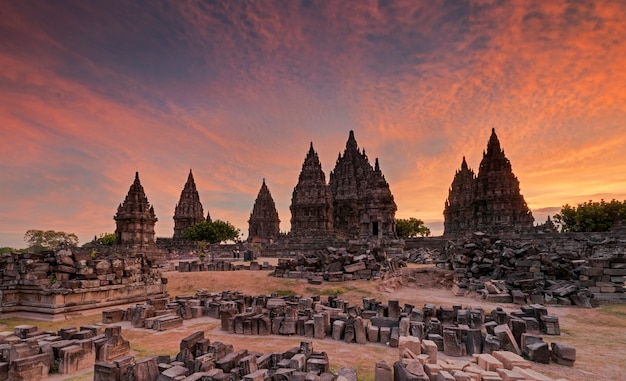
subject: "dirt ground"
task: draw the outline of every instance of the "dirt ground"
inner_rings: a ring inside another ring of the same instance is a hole
[[[188,273],[166,272],[170,296],[183,295],[193,295],[200,287],[213,292],[226,290],[237,291],[252,295],[267,294],[275,292],[281,295],[307,295],[320,294],[324,298],[331,294],[337,294],[343,299],[362,306],[362,297],[372,297],[384,302],[393,299],[419,306],[428,303],[450,306],[457,303],[466,306],[482,306],[487,312],[499,306],[509,311],[516,310],[517,306],[510,304],[497,304],[486,302],[476,295],[454,296],[448,287],[450,278],[432,270],[411,268],[402,270],[404,275],[380,281],[354,281],[339,283],[327,283],[317,286],[309,285],[306,280],[284,279],[271,277],[268,271],[208,272]],[[548,336],[544,339],[549,342],[556,341],[574,346],[577,351],[577,359],[573,368],[554,364],[546,365],[533,363],[533,369],[554,378],[563,378],[571,380],[626,380],[625,362],[626,358],[626,305],[614,305],[591,309],[581,309],[573,307],[548,307],[548,313],[559,316],[562,336]],[[123,324],[122,336],[130,342],[136,358],[157,354],[175,354],[178,350],[180,339],[201,329],[211,341],[220,341],[234,346],[235,350],[246,349],[260,352],[283,351],[298,345],[304,337],[263,336],[259,337],[228,334],[220,330],[219,320],[208,318],[186,320],[183,327],[161,332],[132,328],[128,322]],[[357,368],[359,380],[373,380],[375,361],[385,360],[391,365],[398,359],[398,349],[381,344],[358,345],[354,343],[348,344],[330,339],[319,340],[306,338],[313,341],[315,351],[327,351],[333,369],[351,366]],[[50,330],[100,322],[101,314],[68,317],[66,321],[53,323],[7,319],[0,320],[9,329],[18,324],[35,324],[42,330]],[[93,371],[89,371],[73,376],[70,380],[93,380]],[[68,379],[60,376],[52,376],[50,380]]]

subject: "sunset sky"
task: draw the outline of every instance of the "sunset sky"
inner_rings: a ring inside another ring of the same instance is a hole
[[[565,205],[603,198],[626,200],[626,1],[480,1],[178,1],[46,1],[22,0],[1,2],[0,17],[0,246],[25,247],[23,236],[27,229],[59,230],[78,234],[81,245],[100,233],[115,231],[114,213],[128,191],[136,170],[158,218],[156,236],[173,235],[173,212],[191,167],[203,205],[213,218],[230,221],[247,236],[249,214],[264,177],[278,208],[281,231],[289,231],[291,195],[311,141],[318,152],[327,181],[351,129],[373,163],[377,156],[398,206],[397,218],[421,217],[437,236],[442,233],[444,203],[454,175],[464,157],[476,172],[493,127],[520,183],[521,190],[538,223]]]

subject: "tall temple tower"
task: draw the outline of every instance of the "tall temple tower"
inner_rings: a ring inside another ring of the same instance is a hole
[[[309,151],[304,161],[297,185],[295,187],[292,194],[292,200],[290,208],[291,212],[291,233],[296,235],[307,236],[330,235],[333,231],[333,226],[332,197],[329,186],[326,184],[325,177],[318,155],[314,150],[312,142]]]
[[[504,231],[514,231],[518,232],[532,228],[534,219],[520,191],[518,178],[513,174],[511,165],[500,146],[499,140],[493,128],[486,151],[483,155],[480,165],[475,187],[474,208],[476,219],[476,227],[480,230],[491,232]]]
[[[335,231],[341,234],[351,238],[359,236],[360,222],[360,212],[364,207],[363,203],[368,182],[372,174],[373,170],[365,153],[359,150],[353,131],[350,131],[343,156],[339,154],[334,170],[330,174],[330,187],[333,199],[333,223]]]
[[[115,232],[116,238],[116,244],[123,245],[136,245],[153,244],[155,241],[155,224],[157,220],[153,207],[149,203],[139,179],[138,172],[136,172],[135,178],[123,203],[119,205],[117,212],[114,217],[116,224],[116,228]]]
[[[203,208],[199,196],[191,169],[190,170],[187,181],[181,193],[179,201],[176,206],[173,218],[175,222],[173,240],[184,240],[183,234],[184,230],[201,222],[205,221]]]
[[[393,196],[376,160],[376,168],[372,168],[364,149],[360,152],[353,131],[350,131],[343,157],[340,153],[334,169],[330,176],[330,187],[333,200],[333,222],[335,231],[344,237],[367,239],[396,238],[395,225],[395,213],[397,209]]]
[[[444,210],[444,235],[466,234],[476,231],[482,231],[490,233],[515,232],[521,232],[533,229],[534,218],[523,197],[520,192],[519,181],[513,173],[510,161],[506,158],[494,129],[493,129],[480,165],[478,175],[474,177],[474,172],[468,168],[464,158],[460,169],[455,175]]]
[[[473,231],[474,219],[474,210],[473,202],[474,198],[475,172],[468,167],[465,157],[463,158],[460,170],[457,170],[450,188],[448,197],[445,203],[444,214],[444,235],[455,234],[462,234]]]
[[[274,241],[279,235],[279,225],[280,221],[278,217],[278,213],[273,199],[264,179],[256,199],[254,205],[249,221],[249,228],[248,241],[252,241],[258,239],[265,241]]]
[[[395,213],[398,209],[388,184],[380,169],[378,159],[376,159],[374,169],[367,184],[363,206],[363,209],[360,214],[360,237],[363,239],[392,239],[397,238],[395,224]]]

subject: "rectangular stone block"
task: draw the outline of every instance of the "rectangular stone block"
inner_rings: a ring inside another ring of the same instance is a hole
[[[422,353],[428,354],[429,358],[429,363],[431,364],[435,364],[437,363],[438,355],[438,348],[436,343],[431,340],[422,340],[421,344],[422,346]]]
[[[524,368],[531,368],[531,363],[520,356],[514,353],[507,351],[492,351],[492,356],[501,362],[504,366],[504,368],[511,370],[515,367]]]
[[[503,368],[504,367],[503,363],[490,354],[479,354],[477,357],[477,362],[480,367],[488,371],[494,371],[499,368]]]

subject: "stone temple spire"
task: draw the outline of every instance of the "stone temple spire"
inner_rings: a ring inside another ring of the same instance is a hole
[[[500,142],[493,128],[488,144],[487,149],[483,156],[476,179],[474,199],[474,210],[477,229],[489,232],[508,231],[521,231],[533,228],[534,218],[523,197],[520,192],[519,182],[512,170],[511,165],[500,146]]]
[[[174,216],[173,217],[175,225],[173,239],[176,240],[184,240],[183,233],[185,229],[201,222],[205,221],[203,208],[199,196],[191,169],[190,169],[187,181],[181,193],[179,201],[175,208]]]
[[[450,188],[448,197],[445,203],[444,214],[444,235],[457,234],[462,234],[473,231],[474,218],[473,203],[474,198],[475,172],[468,167],[465,157],[463,157],[460,170],[457,170]]]
[[[360,225],[359,214],[363,209],[363,204],[368,182],[372,174],[373,169],[365,154],[360,152],[353,131],[350,131],[349,135],[343,155],[339,155],[334,169],[331,173],[329,183],[333,200],[333,224],[335,231],[349,237],[353,237],[358,233]]]
[[[249,228],[248,241],[252,241],[259,240],[268,242],[274,240],[278,237],[280,232],[279,227],[280,222],[274,201],[264,179],[256,199],[253,208],[249,221]]]
[[[291,213],[291,233],[297,235],[305,235],[309,236],[318,235],[327,235],[333,231],[332,198],[329,186],[326,184],[325,177],[318,155],[313,148],[313,143],[311,143],[309,151],[303,163],[297,184],[293,191],[292,198],[292,202],[290,207]]]
[[[136,173],[135,178],[123,203],[119,205],[117,212],[114,217],[116,224],[116,244],[127,245],[136,245],[153,244],[155,241],[155,224],[157,220],[153,207],[149,203],[139,179],[138,171]]]
[[[376,158],[374,169],[368,181],[363,204],[359,219],[360,225],[359,233],[361,239],[396,239],[395,216],[398,207],[395,202],[389,186],[380,168],[378,158]]]

